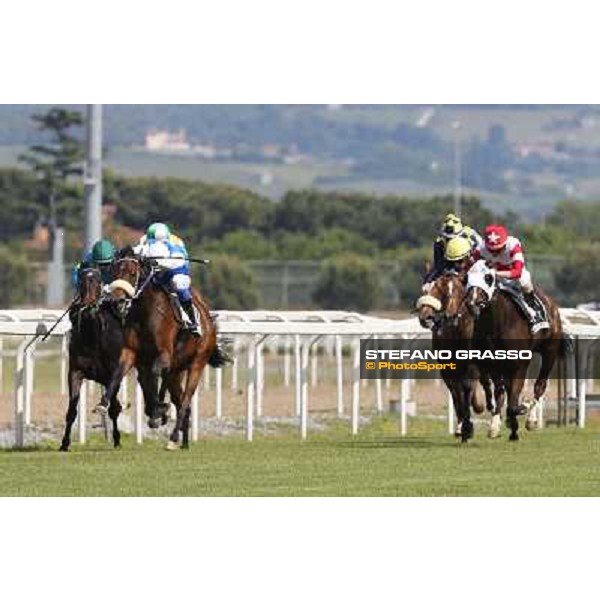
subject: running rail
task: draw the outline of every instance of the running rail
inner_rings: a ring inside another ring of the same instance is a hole
[[[293,355],[294,387],[294,412],[298,418],[301,437],[305,439],[308,434],[309,384],[313,387],[317,384],[319,355],[316,350],[320,345],[331,351],[336,361],[336,395],[337,413],[340,418],[345,415],[343,349],[349,347],[352,359],[351,428],[355,435],[359,429],[361,387],[367,384],[360,381],[359,348],[360,338],[379,337],[412,339],[429,337],[430,333],[422,328],[416,318],[393,320],[343,311],[219,311],[214,313],[220,337],[233,338],[234,355],[239,356],[242,348],[247,348],[246,419],[246,439],[253,440],[254,420],[263,416],[263,396],[265,384],[264,361],[264,347],[283,348],[284,386],[290,387]],[[23,447],[25,429],[31,422],[31,405],[34,383],[35,350],[42,337],[64,313],[60,309],[0,310],[0,391],[3,358],[11,354],[3,350],[5,337],[17,336],[22,340],[16,351],[15,420],[15,446]],[[570,397],[578,399],[578,427],[585,427],[587,382],[592,345],[588,343],[586,353],[569,359],[570,373],[566,380]],[[562,309],[560,313],[565,332],[573,339],[600,339],[600,311],[580,309]],[[61,393],[66,395],[67,349],[67,335],[70,329],[69,319],[65,318],[52,332],[51,338],[61,338],[60,363]],[[134,427],[137,443],[143,442],[143,400],[140,388],[136,386],[134,401]],[[400,403],[401,434],[407,433],[407,404],[413,392],[414,382],[402,381],[402,391]],[[215,416],[222,418],[223,379],[222,370],[218,369],[215,376]],[[197,393],[193,398],[191,432],[193,441],[198,438],[199,402]],[[85,407],[86,399],[85,389],[92,387],[84,385],[82,394],[79,427],[80,441],[86,441]],[[383,385],[390,386],[389,381],[374,380],[377,410],[383,413]],[[240,359],[232,365],[232,387],[237,388]],[[452,405],[449,401],[448,421],[451,432],[453,423]],[[206,369],[204,387],[210,386],[210,370]]]

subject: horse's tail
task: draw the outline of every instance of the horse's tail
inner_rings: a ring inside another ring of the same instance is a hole
[[[224,367],[228,364],[233,363],[233,360],[226,350],[218,344],[216,344],[212,354],[211,355],[208,362],[209,365],[214,368],[220,368]]]
[[[573,341],[568,335],[563,332],[560,341],[559,352],[559,356],[564,359],[568,354],[573,352],[574,348]]]

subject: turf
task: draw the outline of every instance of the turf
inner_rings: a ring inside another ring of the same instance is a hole
[[[52,446],[21,451],[0,451],[0,494],[34,496],[478,496],[586,496],[600,494],[600,427],[596,424],[584,431],[573,428],[550,428],[538,432],[524,433],[519,443],[510,443],[505,439],[489,441],[481,430],[471,443],[462,446],[446,434],[441,421],[411,421],[411,435],[403,439],[397,435],[397,420],[381,419],[363,430],[356,440],[348,435],[346,423],[335,426],[326,433],[314,434],[305,443],[299,440],[296,432],[260,438],[250,444],[238,438],[216,438],[197,442],[190,451],[166,452],[159,441],[147,442],[140,448],[126,436],[123,449],[115,451],[99,438],[84,447],[74,446],[70,454],[61,454]]]

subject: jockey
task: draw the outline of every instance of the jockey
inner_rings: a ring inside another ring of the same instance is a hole
[[[511,287],[515,288],[521,293],[526,305],[531,329],[534,334],[544,329],[549,329],[549,324],[545,319],[545,310],[542,303],[535,293],[531,275],[525,265],[525,260],[521,242],[516,238],[509,235],[507,229],[501,225],[489,225],[484,232],[484,242],[477,247],[473,253],[473,262],[484,259],[495,271],[496,277]]]
[[[472,228],[463,224],[461,219],[452,214],[448,214],[444,220],[438,237],[433,246],[433,266],[430,272],[426,275],[424,283],[424,291],[426,292],[432,282],[440,276],[445,270],[453,268],[452,261],[448,262],[446,256],[446,249],[449,242],[456,238],[462,238],[468,241],[472,250],[479,246],[482,240],[480,235]]]
[[[464,237],[459,236],[452,239],[447,243],[445,251],[446,271],[450,271],[458,274],[465,273],[468,271],[472,264],[471,256],[473,252],[473,248],[470,241]]]
[[[186,328],[195,335],[200,335],[196,314],[192,301],[190,267],[187,259],[189,255],[183,241],[177,236],[171,233],[167,225],[160,223],[154,223],[149,227],[137,246],[133,247],[135,254],[143,257],[156,259],[157,265],[163,269],[157,276],[157,281],[176,292],[178,299],[189,320]]]
[[[111,265],[115,257],[116,249],[112,242],[106,239],[102,239],[95,243],[91,250],[84,256],[83,260],[74,267],[71,273],[71,282],[74,288],[78,289],[81,272],[86,269],[98,269],[100,273],[101,279],[104,286],[112,282]]]

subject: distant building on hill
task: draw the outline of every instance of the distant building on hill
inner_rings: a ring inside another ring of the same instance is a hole
[[[172,132],[165,130],[160,130],[152,129],[147,132],[145,138],[145,147],[147,151],[164,152],[174,152],[189,151],[192,147],[187,140],[187,135],[185,130],[181,129],[176,132]]]

